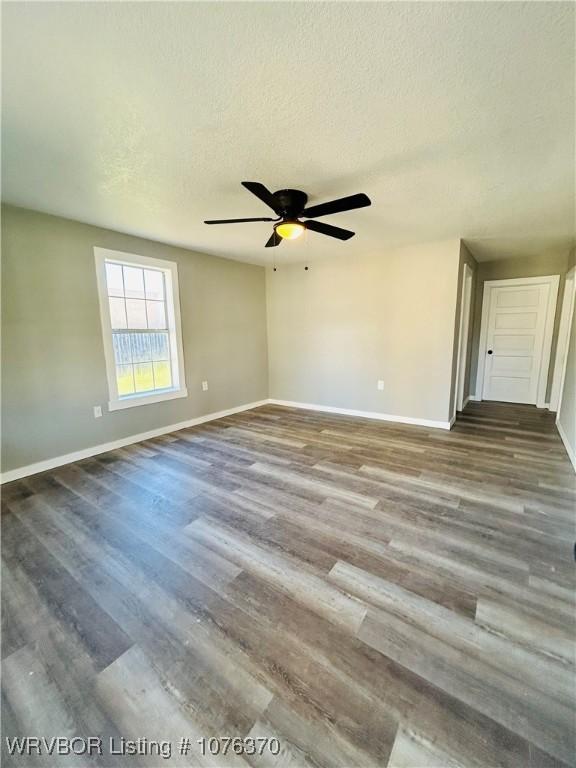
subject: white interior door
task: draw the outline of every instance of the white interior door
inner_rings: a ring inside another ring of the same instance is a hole
[[[485,287],[489,292],[486,298],[488,305],[484,314],[484,373],[482,399],[510,402],[543,405],[549,360],[552,329],[558,281],[548,278],[496,281],[492,284],[486,283]]]

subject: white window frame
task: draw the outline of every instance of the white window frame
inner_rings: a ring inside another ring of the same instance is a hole
[[[108,410],[114,411],[142,405],[158,403],[187,396],[185,378],[179,295],[177,263],[170,261],[96,247],[94,251],[99,302],[109,394]],[[116,367],[113,343],[106,274],[106,261],[124,265],[154,268],[163,272],[165,279],[167,322],[169,331],[173,384],[171,388],[150,393],[141,393],[119,396],[116,378]]]

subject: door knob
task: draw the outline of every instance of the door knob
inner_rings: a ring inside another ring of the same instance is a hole
[[[493,350],[489,349],[487,352],[487,354],[491,355],[493,354]]]

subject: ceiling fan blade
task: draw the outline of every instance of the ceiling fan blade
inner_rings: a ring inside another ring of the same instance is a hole
[[[313,206],[304,210],[302,215],[308,218],[315,218],[326,215],[337,213],[372,205],[367,195],[360,193],[325,203]]]
[[[277,220],[269,217],[267,218],[246,218],[223,220],[205,220],[204,223],[207,224],[225,224],[232,223],[255,222],[259,222],[264,221],[269,222]]]
[[[265,245],[265,247],[273,247],[277,246],[281,243],[282,239],[276,232],[275,230],[274,230],[271,236]]]
[[[354,232],[327,224],[323,222],[311,221],[304,222],[306,229],[313,231],[332,237],[343,240],[347,240],[354,236]]]
[[[262,184],[258,182],[242,181],[242,185],[277,213],[276,202],[271,192]]]

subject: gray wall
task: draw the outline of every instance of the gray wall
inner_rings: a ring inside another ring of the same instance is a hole
[[[558,330],[563,296],[565,275],[569,268],[569,252],[561,255],[545,255],[541,256],[504,259],[498,261],[482,262],[478,264],[476,291],[474,306],[473,339],[472,344],[473,350],[470,371],[470,393],[475,394],[481,322],[484,281],[489,280],[495,280],[560,274],[560,281],[553,335],[547,392],[546,398],[549,397],[552,383]]]
[[[210,256],[23,209],[4,206],[2,226],[2,471],[7,470],[268,397],[265,280],[264,268]],[[187,398],[107,413],[108,395],[93,253],[94,245],[142,255],[169,259],[178,262]],[[95,421],[92,408],[97,404],[103,405],[104,417]],[[201,380],[209,380],[209,392],[201,391]]]
[[[2,472],[243,404],[270,398],[441,421],[449,421],[454,395],[461,276],[464,262],[474,269],[472,341],[469,352],[470,390],[474,392],[483,285],[484,280],[566,273],[571,257],[509,260],[477,264],[464,245],[456,241],[416,245],[349,260],[344,254],[312,264],[307,272],[302,265],[280,266],[277,272],[158,243],[19,208],[2,207]],[[178,262],[187,398],[108,413],[108,396],[93,255],[94,245]],[[573,326],[567,379],[560,418],[565,432],[574,443],[576,391]],[[93,405],[103,405],[103,418],[93,419]],[[209,380],[209,392],[201,392],[201,380]],[[377,391],[376,380],[384,379],[384,392]]]
[[[268,328],[270,372],[270,398],[439,421],[449,421],[458,279],[460,263],[460,242],[454,240],[385,251],[354,259],[338,256],[311,264],[308,272],[301,265],[279,266],[277,272],[267,271]],[[384,391],[377,391],[378,379],[384,380]]]

